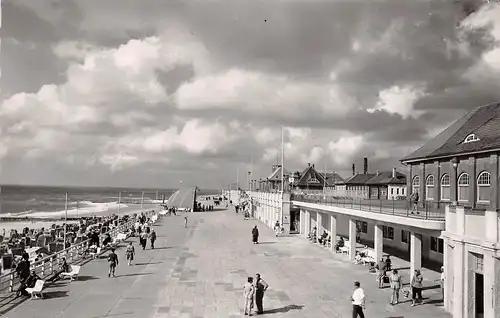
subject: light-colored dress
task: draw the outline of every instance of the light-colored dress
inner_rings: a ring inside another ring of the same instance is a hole
[[[244,286],[245,311],[245,314],[250,314],[252,309],[253,309],[254,304],[255,286],[252,284],[247,282]]]

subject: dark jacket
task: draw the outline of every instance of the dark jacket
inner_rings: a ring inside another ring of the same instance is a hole
[[[252,236],[257,237],[259,236],[259,232],[257,228],[253,228],[252,231]]]

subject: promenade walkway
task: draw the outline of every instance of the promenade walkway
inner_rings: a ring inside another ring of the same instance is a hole
[[[432,296],[428,304],[412,307],[406,302],[394,307],[388,304],[389,289],[376,289],[374,276],[368,272],[366,267],[351,264],[345,255],[335,254],[296,236],[276,238],[271,229],[254,220],[243,220],[243,216],[231,210],[225,211],[188,213],[162,218],[154,227],[158,234],[157,249],[143,251],[138,249],[134,267],[127,267],[122,247],[118,252],[120,263],[116,278],[107,278],[107,263],[105,259],[94,260],[82,268],[80,280],[73,282],[59,282],[46,290],[47,299],[27,301],[5,315],[9,318],[25,318],[44,317],[48,318],[155,317],[189,317],[211,318],[242,317],[242,287],[247,277],[259,272],[270,286],[264,298],[265,316],[276,317],[324,318],[351,317],[350,297],[354,280],[359,280],[367,293],[367,317],[402,317],[406,318],[421,317],[449,317],[435,300],[437,291],[424,291],[424,297]],[[259,245],[251,245],[251,229],[255,224],[259,225],[261,236]],[[189,228],[184,228],[183,217],[187,214],[189,218]]]

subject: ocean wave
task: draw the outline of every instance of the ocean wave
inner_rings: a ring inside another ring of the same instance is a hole
[[[81,201],[78,208],[67,209],[67,213],[68,217],[91,215],[95,213],[99,213],[111,210],[117,210],[119,206],[121,208],[126,208],[129,206],[125,204],[118,204],[118,202],[96,203],[89,201]],[[38,211],[28,210],[23,212],[10,213],[6,213],[1,216],[6,217],[21,217],[42,218],[46,218],[63,217],[67,214],[65,210],[53,211]],[[83,208],[80,204],[85,202]]]

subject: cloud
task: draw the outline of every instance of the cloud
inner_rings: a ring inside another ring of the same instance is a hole
[[[285,126],[284,133],[285,163],[290,170],[302,170],[307,163],[350,174],[350,165],[368,156],[371,169],[388,169],[397,165],[398,159],[420,146],[433,134],[471,108],[500,99],[498,87],[500,30],[498,5],[488,4],[467,9],[462,2],[382,2],[342,4],[334,1],[312,5],[287,2],[162,3],[111,0],[97,6],[90,1],[77,0],[46,6],[28,0],[8,1],[2,27],[2,91],[4,99],[0,105],[0,160],[2,180],[16,183],[18,179],[70,183],[74,179],[89,183],[120,184],[134,182],[164,186],[173,179],[213,187],[230,182],[236,173],[227,173],[252,165],[255,177],[267,175],[281,153],[281,125]]]
[[[270,75],[257,72],[238,69],[231,69],[226,72],[197,78],[180,86],[176,94],[176,104],[178,108],[185,110],[220,109],[237,109],[246,113],[283,117],[300,117],[311,112],[321,115],[342,116],[352,107],[352,101],[337,88],[334,83],[314,83],[302,81],[296,81],[283,76]]]
[[[414,103],[426,94],[422,87],[408,85],[403,87],[393,86],[387,89],[385,89],[379,92],[379,98],[374,108],[367,109],[368,112],[373,113],[376,111],[385,111],[391,114],[397,114],[404,118],[417,117],[423,114],[424,112],[414,109]]]

